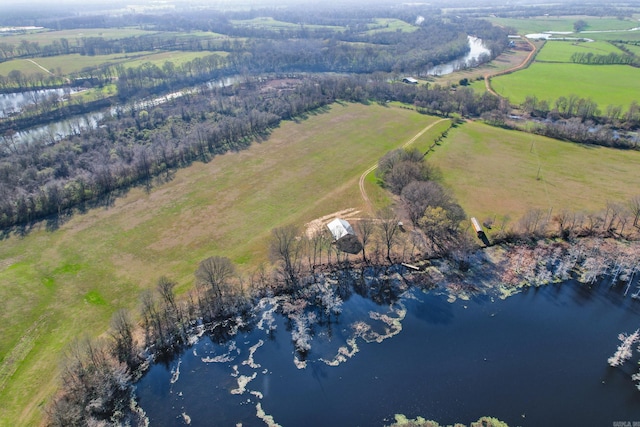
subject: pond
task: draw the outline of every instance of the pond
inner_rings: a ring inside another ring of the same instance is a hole
[[[621,368],[611,368],[606,361],[617,350],[619,332],[634,332],[640,325],[640,302],[604,284],[591,289],[586,285],[570,282],[529,289],[502,301],[486,296],[450,303],[446,295],[410,288],[393,304],[378,304],[356,292],[345,295],[341,314],[330,323],[313,325],[310,349],[305,360],[294,349],[291,335],[300,329],[274,310],[276,299],[262,299],[255,323],[226,342],[204,337],[173,361],[153,366],[137,385],[138,400],[153,425],[230,425],[257,426],[274,423],[284,426],[381,426],[392,422],[396,413],[436,420],[442,424],[469,423],[489,414],[513,426],[592,425],[610,426],[617,421],[640,421],[640,395],[629,375],[638,369],[634,359]]]

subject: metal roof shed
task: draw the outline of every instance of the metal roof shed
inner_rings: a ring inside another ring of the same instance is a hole
[[[327,224],[327,226],[331,232],[333,236],[336,241],[349,234],[356,235],[351,225],[345,220],[337,218]]]

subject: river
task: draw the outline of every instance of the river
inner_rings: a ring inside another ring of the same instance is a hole
[[[505,300],[486,297],[448,302],[445,295],[411,288],[394,304],[378,304],[355,292],[345,296],[338,322],[312,326],[311,348],[304,363],[293,348],[292,333],[299,329],[286,318],[273,312],[274,300],[263,300],[254,324],[228,341],[215,341],[206,336],[174,360],[153,366],[137,385],[137,396],[152,425],[221,425],[264,426],[267,420],[283,426],[380,426],[391,423],[396,413],[436,420],[442,424],[469,423],[489,414],[513,426],[610,426],[617,421],[640,421],[640,395],[629,375],[637,369],[637,358],[621,368],[612,368],[606,363],[618,345],[618,333],[635,331],[640,325],[640,302],[602,284],[590,290],[585,284],[569,282],[528,289]]]
[[[59,88],[55,89],[46,89],[30,91],[0,94],[0,118],[4,118],[12,114],[19,113],[26,107],[31,106],[49,99],[61,100],[73,94],[81,91],[81,89],[75,88]]]
[[[20,131],[11,137],[15,143],[26,143],[44,138],[47,143],[54,143],[64,138],[91,128],[97,127],[103,118],[116,114],[116,110],[113,108],[109,110],[94,112],[49,124]],[[61,98],[80,91],[79,89],[66,90],[62,89],[48,89],[44,90],[4,94],[0,94],[0,118],[5,117],[11,113],[18,113],[24,108],[52,96]],[[481,57],[490,53],[480,38],[468,36],[470,51],[462,58],[439,65],[427,71],[429,75],[445,75],[466,67],[475,66]],[[192,88],[137,102],[132,106],[123,106],[124,111],[130,108],[149,108],[190,92],[197,90],[197,88]],[[205,84],[210,87],[217,86],[221,87],[233,84],[240,79],[236,75],[223,79],[211,81]]]
[[[107,110],[97,111],[59,121],[46,125],[32,128],[17,132],[12,137],[16,143],[20,144],[42,139],[51,144],[71,135],[78,134],[83,131],[96,128],[104,118],[116,115],[118,109],[122,112],[130,111],[132,108],[139,109],[151,108],[189,93],[195,92],[198,88],[190,88],[147,99],[137,101],[131,104],[126,104],[119,107],[113,107]],[[214,80],[204,84],[209,87],[222,87],[231,85],[238,81],[238,77],[229,77],[222,79]],[[3,97],[19,97],[27,102],[34,97],[28,92],[0,95],[0,101]]]
[[[482,56],[488,56],[490,53],[489,49],[484,46],[482,39],[472,36],[468,36],[470,51],[462,58],[439,65],[428,70],[427,74],[439,76],[453,73],[454,72],[466,68],[476,66]]]

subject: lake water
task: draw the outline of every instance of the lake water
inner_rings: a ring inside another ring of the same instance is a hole
[[[464,68],[472,66],[477,63],[481,56],[490,54],[490,51],[484,46],[483,41],[479,38],[471,36],[468,36],[470,51],[462,58],[443,64],[434,67],[428,70],[427,74],[432,75],[444,75],[449,74]]]
[[[393,304],[378,304],[356,293],[346,294],[338,323],[313,326],[311,348],[304,363],[295,352],[290,331],[296,329],[287,318],[273,312],[273,300],[264,300],[253,327],[222,343],[205,336],[174,361],[153,366],[137,385],[139,401],[153,425],[234,426],[263,426],[270,415],[280,426],[380,426],[391,423],[396,413],[436,420],[442,424],[469,423],[489,414],[513,426],[611,426],[616,421],[640,421],[640,395],[629,375],[637,370],[637,357],[621,368],[610,368],[606,360],[616,351],[620,332],[634,332],[640,325],[640,302],[602,284],[591,291],[586,285],[567,283],[526,290],[504,301],[487,297],[449,303],[445,295],[412,289]]]

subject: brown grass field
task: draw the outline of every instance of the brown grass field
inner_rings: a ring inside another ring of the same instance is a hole
[[[123,306],[135,310],[140,290],[153,287],[162,274],[178,282],[181,293],[191,286],[198,261],[213,255],[228,256],[237,263],[245,276],[268,261],[267,250],[271,228],[292,223],[301,226],[317,218],[348,208],[367,211],[358,187],[359,176],[387,151],[401,146],[428,125],[439,120],[396,106],[338,104],[298,122],[284,122],[267,140],[241,152],[227,154],[176,172],[172,180],[147,192],[138,187],[108,206],[77,214],[52,233],[41,224],[24,237],[12,236],[0,242],[0,298],[3,302],[0,329],[0,425],[38,425],[44,405],[56,386],[56,371],[62,351],[71,340],[84,334],[94,336],[104,333],[112,313]],[[639,152],[588,147],[469,122],[451,130],[447,139],[427,158],[442,169],[445,184],[451,187],[468,214],[481,218],[508,215],[515,220],[530,208],[590,210],[600,210],[607,201],[626,201],[638,192],[640,177],[635,171],[640,158]],[[389,197],[377,187],[371,173],[366,182],[367,192],[375,207],[387,202]],[[447,125],[446,121],[439,123],[413,143],[420,149],[426,148]]]
[[[56,386],[55,374],[62,350],[74,338],[83,335],[96,336],[106,331],[111,313],[122,307],[136,308],[140,290],[153,287],[160,276],[165,275],[177,281],[181,292],[191,286],[198,261],[213,255],[229,256],[248,274],[267,260],[267,248],[271,228],[291,223],[302,225],[318,217],[347,208],[363,208],[358,186],[360,174],[389,150],[400,146],[438,118],[421,115],[411,110],[392,107],[334,104],[329,111],[313,115],[307,120],[283,123],[268,140],[242,152],[230,153],[176,172],[173,180],[150,191],[135,188],[111,206],[76,215],[52,233],[39,226],[24,238],[13,236],[0,242],[0,298],[3,302],[0,325],[0,425],[33,425],[39,422],[43,405]],[[427,132],[422,138],[428,140],[434,136]]]
[[[508,216],[515,222],[528,210],[534,208],[557,213],[564,209],[573,211],[592,212],[603,210],[608,202],[625,203],[640,193],[640,176],[635,172],[640,161],[640,152],[582,145],[555,140],[522,132],[504,130],[473,122],[467,122],[449,133],[448,139],[427,158],[443,170],[446,184],[451,187],[469,216],[475,216],[479,219]]]

